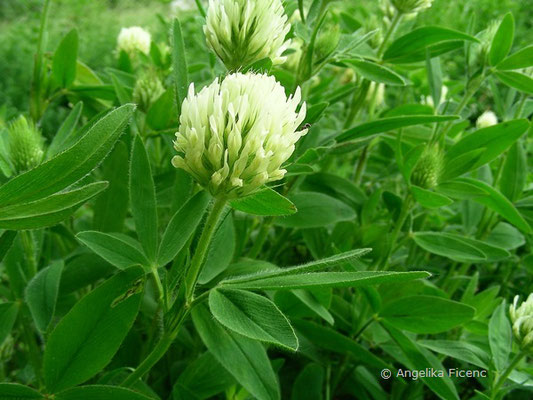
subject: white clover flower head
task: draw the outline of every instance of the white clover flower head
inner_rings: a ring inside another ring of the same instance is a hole
[[[274,64],[282,64],[286,59],[281,55],[289,47],[289,42],[285,38],[290,28],[281,0],[210,0],[204,31],[207,39],[208,47],[218,56],[228,69],[232,71],[267,57],[271,59]]]
[[[391,0],[392,5],[401,13],[404,14],[416,13],[421,11],[432,6],[433,0]]]
[[[189,94],[183,103],[179,129],[174,144],[178,155],[173,158],[172,162],[175,167],[184,169],[194,177],[196,181],[216,197],[234,198],[246,196],[259,189],[264,184],[281,179],[286,172],[281,166],[292,155],[297,141],[307,133],[307,129],[297,130],[305,118],[306,110],[305,103],[297,110],[301,97],[299,87],[293,96],[287,96],[283,87],[272,76],[250,73],[236,73],[228,75],[222,82],[217,79],[210,85],[195,93],[193,83],[189,89]]]
[[[520,345],[523,349],[529,348],[533,349],[533,293],[528,296],[527,300],[523,301],[519,307],[518,304],[519,296],[515,296],[513,303],[509,309],[512,325],[513,332]]]
[[[134,27],[122,28],[118,36],[117,41],[117,46],[119,51],[124,51],[129,54],[134,54],[137,50],[145,54],[148,54],[150,50],[151,40],[151,34],[147,31],[141,27],[133,26]]]
[[[483,114],[479,116],[476,122],[476,127],[479,129],[486,128],[498,124],[498,119],[495,113],[489,110],[488,110],[483,113]]]
[[[197,6],[195,0],[173,0],[170,4],[170,8],[171,12],[173,15],[177,15],[184,12],[188,12],[193,11],[197,9]]]

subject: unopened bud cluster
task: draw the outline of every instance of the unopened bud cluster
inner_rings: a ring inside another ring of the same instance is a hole
[[[422,188],[429,189],[438,185],[439,183],[443,168],[444,161],[443,160],[443,153],[437,145],[431,145],[425,149],[412,172],[411,179],[411,183]]]
[[[165,90],[160,80],[156,75],[152,74],[148,74],[136,81],[136,83],[133,92],[133,100],[139,107],[142,111],[147,111],[154,102],[163,94]]]
[[[175,148],[178,153],[172,160],[174,166],[186,170],[205,188],[216,197],[234,198],[248,195],[267,183],[281,179],[286,172],[281,166],[292,154],[295,148],[295,143],[306,133],[307,129],[298,130],[304,119],[306,112],[305,103],[297,111],[300,101],[300,89],[293,96],[287,97],[284,88],[271,76],[250,73],[246,74],[237,73],[228,75],[223,81],[216,80],[196,94],[192,84],[189,93],[183,103],[179,130],[176,134]]]
[[[35,167],[41,163],[43,156],[43,140],[40,132],[34,124],[23,116],[20,116],[9,125],[8,132],[9,135],[8,140],[9,158],[16,174],[26,171]]]
[[[228,68],[233,71],[267,57],[271,59],[274,64],[282,64],[286,59],[281,55],[288,47],[289,43],[284,39],[291,28],[284,10],[281,0],[210,0],[208,12],[204,29],[208,45]]]
[[[511,319],[513,332],[516,339],[522,349],[527,350],[533,350],[533,293],[528,296],[527,301],[524,301],[519,307],[518,304],[519,296],[515,296],[513,303],[510,307],[509,311]]]

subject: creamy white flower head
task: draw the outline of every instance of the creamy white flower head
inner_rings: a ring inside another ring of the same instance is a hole
[[[513,303],[510,307],[509,311],[511,319],[513,332],[520,345],[524,349],[529,348],[533,348],[533,292],[519,307],[518,304],[519,296],[515,296]]]
[[[192,11],[197,10],[197,6],[195,0],[173,0],[170,4],[171,13],[175,15],[177,15],[182,12],[188,12]]]
[[[416,13],[424,9],[431,7],[433,0],[390,0],[393,5],[400,13],[405,14]]]
[[[234,198],[248,195],[267,183],[281,179],[287,171],[280,167],[292,155],[297,141],[307,133],[307,129],[298,130],[304,119],[306,112],[305,103],[297,110],[301,97],[299,88],[293,96],[287,97],[284,88],[271,76],[250,73],[246,74],[237,73],[228,75],[221,83],[218,79],[195,95],[194,84],[190,85],[188,97],[183,102],[179,130],[176,134],[175,149],[179,154],[172,159],[173,165],[188,172],[205,188],[218,197]]]
[[[498,119],[495,113],[489,110],[483,113],[483,114],[479,116],[476,122],[476,127],[479,129],[489,127],[498,124]]]
[[[145,54],[148,54],[150,50],[151,40],[151,36],[149,32],[140,27],[135,26],[127,28],[122,28],[118,36],[117,43],[118,50],[121,51],[122,50],[129,54],[133,54],[137,51],[140,51]]]
[[[285,38],[290,28],[281,0],[210,0],[204,31],[207,39],[207,44],[219,57],[229,70],[235,70],[240,67],[249,65],[268,56],[275,64],[282,64],[286,59],[281,55],[289,47],[289,42]]]

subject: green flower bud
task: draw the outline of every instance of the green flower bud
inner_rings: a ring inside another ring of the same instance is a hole
[[[281,179],[287,171],[280,167],[292,155],[297,141],[307,133],[307,129],[298,130],[305,117],[306,111],[305,102],[297,112],[301,97],[299,88],[293,96],[287,97],[284,88],[271,76],[250,73],[246,74],[237,73],[228,75],[221,83],[218,79],[195,95],[194,84],[190,85],[188,97],[183,101],[179,130],[176,134],[175,148],[178,153],[172,160],[173,166],[183,169],[192,175],[197,182],[217,197],[235,198],[245,196],[257,190],[264,184]]]
[[[20,116],[8,126],[8,147],[10,160],[16,174],[26,171],[35,167],[41,163],[43,156],[43,142],[42,137],[39,131],[33,123],[26,120],[25,116]]]
[[[274,64],[281,64],[286,60],[281,54],[288,48],[289,42],[284,40],[290,28],[281,0],[210,0],[208,12],[204,29],[208,46],[221,60],[229,70],[236,70],[241,67],[249,65],[264,58],[269,57]]]
[[[416,13],[424,9],[431,7],[433,0],[391,0],[392,5],[401,13],[404,14]]]
[[[439,183],[443,168],[443,155],[438,145],[432,145],[425,149],[417,163],[411,175],[411,183],[422,188],[429,189],[438,185]]]
[[[133,100],[139,107],[142,111],[146,112],[155,101],[163,94],[165,90],[161,82],[158,77],[153,74],[147,74],[147,75],[137,80],[133,92]]]
[[[527,301],[524,301],[519,307],[518,304],[519,296],[515,296],[513,303],[509,309],[513,332],[516,339],[522,349],[527,350],[525,349],[533,350],[533,293],[528,296]]]
[[[315,60],[319,62],[330,56],[337,47],[340,39],[340,29],[338,25],[334,25],[333,27],[327,28],[322,31],[324,32],[320,34],[317,39],[314,52]]]

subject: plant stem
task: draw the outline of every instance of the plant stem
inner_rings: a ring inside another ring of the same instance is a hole
[[[166,312],[168,308],[168,305],[166,293],[161,281],[159,274],[157,270],[157,265],[153,264],[152,266],[151,264],[151,273],[154,279],[154,281],[156,285],[159,297],[159,301],[162,305],[164,311]]]
[[[216,198],[213,203],[212,208],[202,232],[188,271],[185,278],[186,298],[186,305],[190,304],[194,297],[194,291],[201,269],[206,257],[210,242],[214,234],[219,220],[226,203],[226,198]]]
[[[527,353],[523,351],[520,351],[511,362],[502,375],[496,381],[494,386],[491,391],[491,399],[495,399],[501,387],[518,364],[526,355]]]
[[[411,198],[410,194],[407,194],[403,202],[399,217],[396,223],[390,239],[390,244],[386,255],[382,258],[382,262],[377,265],[385,270],[388,269],[388,262],[390,257],[392,253],[402,227],[405,223],[410,212],[411,208]]]
[[[377,52],[378,58],[382,57],[385,50],[387,44],[389,40],[395,32],[400,22],[403,15],[403,14],[397,11],[395,11],[391,25],[386,33],[384,38]]]
[[[274,219],[273,217],[265,218],[261,225],[260,230],[254,243],[248,255],[249,258],[256,259],[259,254],[268,236],[269,231]]]

